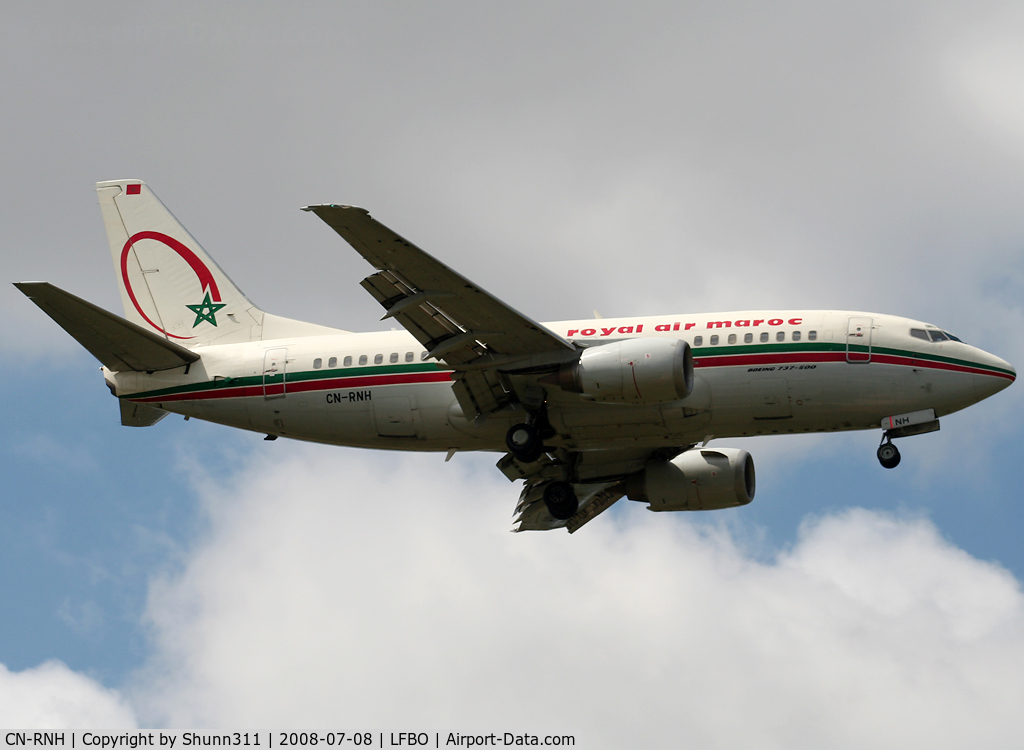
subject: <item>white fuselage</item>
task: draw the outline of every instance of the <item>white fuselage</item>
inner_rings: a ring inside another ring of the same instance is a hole
[[[544,324],[552,331],[585,347],[638,336],[662,336],[685,340],[692,347],[695,369],[694,391],[681,401],[643,406],[599,403],[551,385],[544,387],[548,420],[557,434],[545,443],[577,450],[629,447],[685,446],[706,438],[878,428],[884,417],[933,408],[937,417],[966,407],[1008,386],[1015,378],[1015,370],[1000,358],[953,339],[933,341],[910,331],[939,331],[933,326],[905,318],[869,313],[829,311],[766,311],[573,321]],[[451,370],[426,356],[422,346],[405,330],[375,333],[344,333],[197,347],[202,359],[186,368],[150,373],[105,371],[118,397],[180,414],[263,433],[339,445],[412,450],[505,450],[504,437],[510,425],[523,420],[523,411],[514,408],[471,422],[464,417],[451,388]]]

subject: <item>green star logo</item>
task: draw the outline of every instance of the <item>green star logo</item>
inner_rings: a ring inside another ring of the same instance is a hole
[[[193,327],[194,328],[205,321],[217,327],[217,322],[215,318],[215,313],[224,308],[226,304],[212,302],[208,289],[201,304],[193,305],[187,305],[185,306],[197,315]]]

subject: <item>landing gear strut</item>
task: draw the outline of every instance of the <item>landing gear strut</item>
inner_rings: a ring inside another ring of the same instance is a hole
[[[564,481],[553,481],[544,488],[544,501],[550,514],[558,520],[567,520],[575,514],[579,506],[578,500],[571,484]]]
[[[901,457],[897,447],[891,443],[890,439],[887,434],[877,451],[877,457],[881,465],[885,468],[890,469],[894,468],[900,463]]]

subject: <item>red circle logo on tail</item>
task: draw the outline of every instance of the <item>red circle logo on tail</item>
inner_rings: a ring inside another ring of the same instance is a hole
[[[183,243],[163,233],[151,231],[143,231],[130,236],[123,248],[120,259],[120,271],[122,280],[132,304],[145,321],[156,330],[171,338],[186,340],[196,337],[179,336],[168,332],[151,320],[139,303],[129,279],[127,262],[129,252],[137,241],[148,239],[158,241],[172,250],[186,262],[196,275],[202,290],[208,294],[211,302],[220,304],[221,298],[216,281],[208,267]]]

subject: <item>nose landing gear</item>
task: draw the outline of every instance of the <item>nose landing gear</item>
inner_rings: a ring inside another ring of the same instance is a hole
[[[877,458],[883,467],[889,469],[895,468],[900,462],[901,458],[899,451],[890,441],[894,438],[899,438],[928,433],[941,429],[934,408],[930,408],[913,412],[883,418],[880,422],[883,429],[882,441],[877,450]]]
[[[896,446],[890,440],[887,434],[878,449],[876,454],[879,461],[882,466],[887,469],[895,468],[900,462],[901,456]]]

